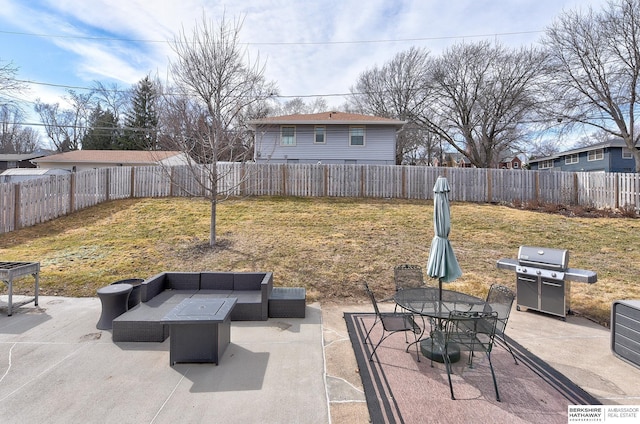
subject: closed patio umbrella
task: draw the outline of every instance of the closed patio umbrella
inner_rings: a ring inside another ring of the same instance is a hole
[[[430,251],[427,267],[427,274],[433,278],[438,278],[439,284],[439,294],[441,300],[442,298],[442,282],[451,282],[461,276],[462,272],[452,247],[448,238],[451,226],[449,196],[450,188],[446,177],[438,177],[433,189],[434,191],[434,229],[435,235],[432,241]]]

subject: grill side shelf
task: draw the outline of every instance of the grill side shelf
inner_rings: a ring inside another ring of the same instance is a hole
[[[504,269],[509,270],[515,272],[517,265],[518,267],[518,262],[516,259],[512,259],[502,258],[504,259],[499,259],[496,264],[498,269]]]
[[[593,271],[580,269],[568,268],[565,272],[565,279],[571,281],[582,283],[587,283],[592,284],[597,282],[597,273]]]

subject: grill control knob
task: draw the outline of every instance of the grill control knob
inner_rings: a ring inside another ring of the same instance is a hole
[[[526,268],[522,268],[522,272],[525,273],[527,272],[527,269]]]
[[[536,270],[536,274],[539,275],[541,275],[541,270]]]
[[[554,272],[552,272],[551,276],[554,278],[556,278],[557,274]]]

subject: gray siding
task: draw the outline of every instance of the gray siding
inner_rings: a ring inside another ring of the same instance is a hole
[[[565,161],[571,154],[564,154],[553,160],[554,164],[554,168],[541,169],[543,170],[577,172],[623,172],[621,173],[635,172],[635,160],[633,158],[622,158],[623,149],[619,147],[607,147],[603,148],[604,154],[603,159],[591,161],[588,160],[588,151],[583,151],[578,153],[578,162],[569,164]],[[531,170],[539,170],[539,162],[531,162]]]
[[[281,146],[280,141],[280,125],[271,126],[258,128],[255,137],[256,161],[260,163],[308,163],[343,164],[347,163],[389,165],[395,164],[396,128],[391,126],[365,125],[365,146],[349,146],[349,131],[350,125],[325,125],[326,131],[326,140],[324,144],[314,143],[314,125],[296,125],[296,146]]]

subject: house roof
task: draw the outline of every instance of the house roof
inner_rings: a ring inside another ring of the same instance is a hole
[[[360,125],[387,125],[400,126],[404,125],[406,121],[367,115],[357,114],[342,112],[329,111],[320,113],[308,114],[297,114],[271,117],[267,117],[260,119],[250,121],[251,125],[288,124],[337,124]]]
[[[0,161],[17,162],[29,160],[41,157],[46,156],[46,153],[40,152],[33,152],[35,153],[21,154],[0,154]]]
[[[529,163],[557,159],[569,155],[581,153],[599,149],[614,147],[620,147],[622,148],[627,147],[623,139],[611,139],[607,141],[598,143],[565,151],[552,155],[533,159],[529,159]],[[636,146],[638,147],[638,143]]]
[[[180,155],[181,151],[144,151],[122,150],[77,150],[53,155],[32,160],[33,163],[46,162],[65,163],[70,162],[79,163],[83,162],[92,163],[96,162],[105,163],[116,163],[120,164],[133,163],[138,164],[145,163],[154,164],[165,159],[175,156]]]

